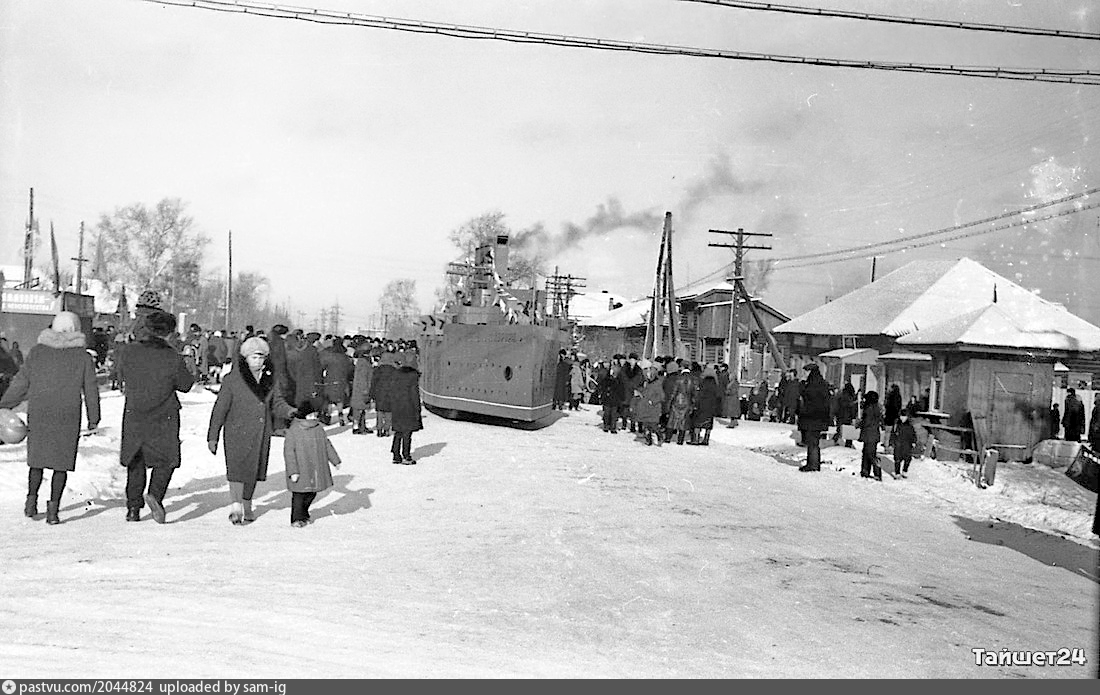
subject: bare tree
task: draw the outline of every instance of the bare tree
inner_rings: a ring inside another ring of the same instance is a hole
[[[505,214],[496,210],[472,218],[449,233],[449,239],[464,259],[472,260],[478,247],[487,244],[493,244],[498,236],[505,235],[516,237],[527,233],[532,230],[513,231],[504,221]],[[542,274],[543,259],[537,255],[529,255],[510,248],[508,268],[497,268],[502,280],[508,286],[531,288],[536,274]],[[444,285],[436,289],[435,297],[439,306],[453,298],[459,284],[459,278],[448,274],[444,279]]]
[[[102,244],[107,279],[120,281],[130,287],[173,291],[173,283],[177,290],[192,282],[200,264],[203,250],[209,240],[194,229],[194,219],[184,214],[185,205],[179,198],[164,198],[151,210],[141,203],[135,203],[115,210],[111,215],[103,214],[97,225],[98,243]]]
[[[384,288],[379,300],[379,307],[385,321],[386,331],[386,336],[400,338],[411,337],[414,330],[414,325],[420,314],[419,306],[415,298],[415,280],[409,279],[397,279],[389,282]]]

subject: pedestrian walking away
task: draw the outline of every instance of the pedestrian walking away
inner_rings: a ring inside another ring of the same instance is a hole
[[[148,505],[155,521],[165,524],[166,516],[163,501],[175,469],[181,465],[180,444],[180,404],[176,392],[188,392],[194,382],[193,375],[188,371],[181,355],[166,339],[176,330],[176,317],[160,310],[149,313],[144,319],[144,337],[126,345],[121,351],[118,368],[125,392],[120,462],[127,470],[126,500],[127,504],[127,521],[139,521],[141,507]]]
[[[393,434],[391,449],[394,464],[412,465],[416,463],[411,454],[412,433],[423,429],[419,383],[419,373],[415,353],[405,353],[401,358],[397,368],[391,377],[390,393],[391,423]]]
[[[0,408],[11,408],[27,401],[28,439],[27,443],[28,489],[24,512],[30,518],[37,516],[37,500],[45,469],[51,470],[51,489],[46,518],[47,524],[60,524],[59,507],[69,472],[75,470],[81,422],[81,404],[83,400],[89,430],[97,429],[100,417],[100,402],[93,358],[85,349],[86,339],[76,314],[65,311],[56,314],[50,327],[43,330],[0,401]]]

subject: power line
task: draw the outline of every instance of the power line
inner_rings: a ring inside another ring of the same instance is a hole
[[[854,260],[867,251],[890,246],[899,246],[899,248],[880,250],[875,252],[884,255],[985,234],[1052,219],[1100,207],[1100,202],[1041,217],[1031,218],[1005,225],[937,238],[919,243],[909,242],[959,231],[978,225],[1018,215],[1074,200],[1098,192],[1100,188],[1095,188],[1056,200],[1038,204],[1007,213],[932,231],[891,240],[831,251],[804,255],[762,259],[763,263],[775,263],[777,268],[794,269]],[[728,273],[733,264],[727,264],[693,281],[693,283],[702,282]],[[842,254],[844,258],[823,258]],[[803,264],[797,261],[811,261]]]
[[[768,259],[777,263],[803,260],[850,253],[860,252],[876,248],[902,244],[912,240],[921,239],[952,232],[962,229],[1000,220],[1064,203],[1100,192],[1100,188],[1094,188],[1078,193],[1069,195],[1062,198],[1037,204],[998,215],[918,234],[886,241],[872,243],[849,248],[816,253],[773,258]]]
[[[753,10],[861,20],[912,25],[1014,34],[1094,40],[1100,40],[1100,34],[1096,33],[1009,25],[979,23],[888,15],[808,7],[742,0],[680,0],[686,2],[716,5],[738,9]]]
[[[941,239],[935,239],[914,244],[910,244],[902,248],[876,252],[881,255],[904,251],[991,233],[1003,230],[1058,218],[1100,207],[1100,202],[1082,206],[1036,218],[1022,220],[987,229],[981,229],[958,234]],[[857,259],[859,254],[843,258],[828,259],[792,265],[784,265],[784,269],[802,268]]]
[[[489,40],[660,55],[672,55],[748,61],[878,70],[1067,84],[1100,85],[1100,72],[1087,70],[946,65],[820,58],[701,48],[685,46],[634,42],[421,21],[308,8],[254,3],[241,0],[141,0],[150,3],[338,25],[357,26],[415,33],[432,34],[457,38]]]

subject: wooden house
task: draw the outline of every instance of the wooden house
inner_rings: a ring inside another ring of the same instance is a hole
[[[1036,444],[1048,437],[1051,430],[1050,415],[1056,362],[1068,361],[1094,374],[1100,373],[1100,329],[1058,306],[1036,297],[1034,302],[1009,308],[998,301],[897,339],[898,345],[931,354],[933,384],[941,394],[940,408],[947,416],[948,424],[975,428],[978,446],[997,449],[1004,460],[1028,460]]]

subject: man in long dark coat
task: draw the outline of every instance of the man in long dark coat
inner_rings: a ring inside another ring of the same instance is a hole
[[[1085,412],[1083,403],[1076,395],[1075,388],[1068,388],[1062,418],[1062,424],[1065,431],[1065,440],[1072,442],[1080,441],[1080,435],[1084,432],[1085,422]]]
[[[830,396],[828,384],[821,375],[819,366],[811,362],[806,368],[808,372],[807,378],[800,391],[800,398],[797,410],[798,426],[807,449],[807,461],[799,470],[803,472],[820,471],[820,436],[829,426],[829,402]]]
[[[419,388],[419,372],[417,368],[417,358],[413,352],[405,352],[398,360],[398,365],[390,376],[389,393],[389,404],[393,437],[391,448],[394,464],[414,465],[416,462],[411,455],[411,442],[413,432],[423,429]]]
[[[563,410],[565,405],[570,399],[570,380],[571,362],[565,349],[559,350],[559,359],[556,366],[554,391],[553,400],[553,409],[558,410]]]
[[[127,468],[127,521],[139,521],[141,507],[147,503],[157,523],[165,523],[163,499],[175,469],[180,466],[180,405],[176,392],[187,392],[194,384],[194,377],[188,370],[181,355],[165,340],[176,328],[176,317],[162,311],[155,311],[145,318],[146,337],[123,347],[119,360],[119,373],[125,387],[120,464]],[[147,467],[150,471],[146,492]]]

